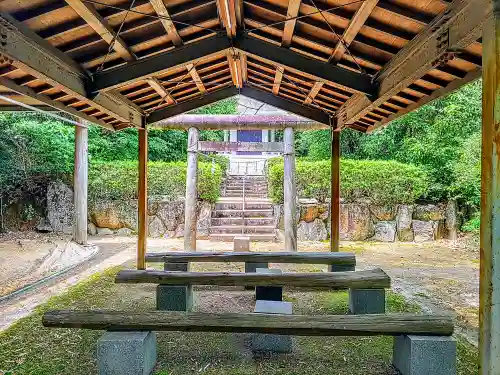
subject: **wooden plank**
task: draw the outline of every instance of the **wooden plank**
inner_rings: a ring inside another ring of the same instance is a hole
[[[170,94],[156,77],[152,77],[147,80],[148,83],[168,105],[172,105],[176,102],[175,100]]]
[[[282,41],[282,47],[289,47],[291,43],[296,23],[296,18],[298,15],[301,3],[301,0],[289,0],[288,4],[287,15],[287,20],[284,27]]]
[[[244,262],[267,263],[292,263],[301,264],[356,265],[356,258],[354,253],[331,253],[319,252],[315,253],[309,252],[235,252],[203,253],[165,252],[163,253],[146,253],[146,262],[171,262],[175,263],[196,262]]]
[[[65,0],[68,5],[81,17],[85,20],[90,27],[104,40],[110,45],[112,44],[112,48],[124,59],[128,61],[135,60],[135,57],[128,47],[125,43],[108,24],[106,20],[98,14],[92,4],[82,2],[81,0]]]
[[[352,18],[348,26],[345,30],[342,36],[342,40],[339,40],[332,54],[328,60],[337,62],[341,60],[343,56],[346,51],[346,46],[349,47],[349,46],[355,38],[365,23],[376,6],[379,0],[365,0],[361,5]]]
[[[140,271],[132,270],[122,270],[116,276],[115,283],[150,283],[172,285],[204,285],[237,286],[253,285],[258,286],[283,286],[310,289],[329,289],[340,288],[377,289],[390,287],[390,279],[385,272],[379,269],[361,271],[328,273],[294,273],[272,274],[254,274],[223,272],[170,272],[151,270]]]
[[[185,66],[191,76],[201,94],[204,95],[207,91],[198,73],[194,64],[191,63]]]
[[[147,174],[148,152],[148,132],[146,127],[138,129],[139,141],[139,153],[138,157],[139,161],[138,166],[138,230],[137,253],[137,270],[145,270],[145,257],[147,245],[148,227],[148,209]]]
[[[153,331],[219,332],[244,333],[269,333],[287,335],[320,336],[369,336],[386,335],[395,336],[412,334],[417,335],[446,336],[452,335],[454,328],[451,316],[446,316],[414,314],[332,315],[304,316],[298,315],[224,313],[223,314],[192,312],[170,312],[162,311],[144,312],[122,311],[91,310],[85,311],[56,310],[43,313],[42,322],[45,327],[58,328],[69,328],[122,331],[136,331],[140,330]]]
[[[274,84],[272,90],[272,91],[274,95],[278,95],[284,72],[284,68],[281,66],[277,66],[276,69],[276,71],[274,79]]]
[[[166,6],[163,0],[149,0],[155,11],[160,18],[160,21],[165,29],[167,33],[170,37],[172,41],[175,46],[179,46],[183,44],[182,40],[175,26],[174,22],[172,22],[170,15]]]
[[[220,152],[231,152],[235,151],[254,152],[283,152],[283,144],[280,142],[221,142],[199,141],[198,146],[199,151]]]
[[[310,105],[314,100],[314,99],[321,89],[324,84],[324,82],[318,81],[316,82],[315,82],[313,86],[309,92],[304,102],[305,105]]]
[[[236,17],[235,2],[237,0],[217,0],[217,6],[222,23],[225,27],[227,35],[231,40],[236,34],[237,21]]]
[[[228,63],[230,70],[233,83],[236,87],[241,88],[243,85],[242,75],[241,68],[241,64],[240,60],[238,56],[233,56],[232,51],[228,51],[227,57]]]

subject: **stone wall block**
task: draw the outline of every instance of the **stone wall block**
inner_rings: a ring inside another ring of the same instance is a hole
[[[156,216],[149,216],[148,235],[149,237],[153,237],[158,238],[163,236],[166,232],[166,230],[161,220]]]
[[[372,237],[374,234],[374,228],[370,213],[369,206],[365,204],[357,204],[352,203],[348,204],[341,204],[340,217],[340,236],[341,240],[358,241],[362,241]]]
[[[158,207],[156,215],[160,218],[164,225],[167,231],[175,231],[178,225],[184,222],[184,200],[168,201],[162,201],[157,203],[157,207]]]
[[[445,215],[446,207],[442,204],[426,204],[422,205],[414,205],[413,219],[421,221],[436,221],[445,219]]]
[[[394,205],[370,205],[370,209],[371,213],[376,221],[394,221],[396,217],[397,209],[398,208]]]
[[[319,209],[318,205],[314,204],[309,204],[307,205],[301,205],[299,208],[298,212],[300,212],[300,216],[299,221],[305,221],[306,223],[310,223],[315,221],[319,216]]]
[[[429,221],[413,220],[412,225],[414,234],[414,238],[415,242],[421,242],[432,241],[436,238],[437,225],[437,221]]]
[[[397,210],[396,223],[398,240],[403,241],[410,242],[414,240],[414,235],[412,229],[412,219],[414,207],[411,205],[399,205]]]
[[[457,234],[459,230],[460,226],[460,219],[458,206],[456,200],[449,200],[446,206],[445,213],[445,228],[447,232],[448,238],[452,240],[457,240]]]
[[[54,232],[66,232],[67,228],[71,228],[73,224],[74,211],[73,190],[63,182],[58,180],[50,183],[47,189],[47,220]]]
[[[375,223],[374,227],[375,235],[371,239],[375,241],[386,242],[394,242],[396,238],[396,221],[380,221]]]
[[[209,229],[211,224],[212,206],[210,203],[204,202],[198,202],[197,230],[197,239],[208,239],[209,235]]]
[[[322,241],[328,239],[328,233],[325,225],[323,221],[319,219],[316,219],[312,222],[300,221],[297,230],[297,239],[300,241]]]

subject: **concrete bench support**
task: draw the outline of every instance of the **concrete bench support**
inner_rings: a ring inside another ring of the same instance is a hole
[[[175,263],[165,262],[164,265],[164,271],[172,271],[189,272],[189,263]]]
[[[283,288],[280,286],[256,286],[255,291],[256,289],[256,300],[275,301],[282,301],[283,297]],[[257,268],[256,272],[263,274],[282,274],[282,270],[278,269],[261,268]]]
[[[191,311],[193,303],[193,293],[192,286],[184,285],[157,285],[156,298],[157,310],[176,311]]]
[[[452,337],[444,336],[429,336],[403,335],[394,338],[393,359],[394,366],[400,371],[402,375],[456,375],[456,341]]]
[[[349,309],[350,313],[355,315],[366,314],[381,314],[385,313],[385,289],[349,289]]]
[[[340,272],[355,271],[355,265],[345,265],[339,264],[341,265],[329,265],[328,268],[328,272]]]
[[[97,355],[99,371],[99,375],[149,375],[155,366],[156,360],[156,333],[149,331],[142,332],[107,332],[98,340],[97,347]]]
[[[252,351],[255,353],[269,352],[280,353],[290,353],[292,350],[292,337],[287,335],[263,334],[254,334],[252,337]],[[257,300],[254,312],[256,313],[279,314],[293,315],[292,303],[288,302],[271,301]]]

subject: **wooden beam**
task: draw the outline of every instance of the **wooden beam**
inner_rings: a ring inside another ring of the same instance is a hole
[[[152,77],[147,80],[148,83],[168,105],[172,105],[172,104],[176,103],[176,101],[156,77]]]
[[[241,62],[239,56],[233,56],[232,51],[228,51],[227,55],[228,63],[230,70],[233,83],[236,87],[241,88],[243,85],[242,73],[241,68]]]
[[[310,105],[314,100],[314,99],[321,89],[324,84],[324,82],[318,81],[316,82],[315,82],[313,86],[309,92],[304,102],[305,105]]]
[[[236,30],[238,23],[237,24],[235,5],[235,0],[217,0],[217,4],[219,15],[226,30],[227,35],[231,40],[236,34]]]
[[[58,328],[69,328],[122,331],[175,331],[198,332],[265,333],[288,335],[319,336],[342,336],[411,335],[448,336],[452,335],[454,326],[451,316],[412,314],[335,315],[292,315],[243,313],[228,313],[218,314],[214,313],[157,311],[147,312],[97,310],[56,310],[43,313],[42,322],[45,327]]]
[[[330,248],[331,252],[336,252],[338,253],[340,245],[340,130],[332,128],[331,133],[331,192],[330,215],[330,229]]]
[[[272,91],[274,95],[278,95],[284,72],[284,68],[281,66],[277,66],[276,69]]]
[[[138,166],[138,230],[137,253],[137,270],[145,270],[145,256],[147,247],[148,225],[148,204],[147,181],[148,146],[148,136],[146,127],[143,127],[138,130],[139,139],[139,146],[138,157],[139,161]]]
[[[133,102],[129,99],[116,90],[114,90],[106,92],[106,96],[115,98],[117,100],[122,103],[126,106],[131,108],[138,113],[139,113],[144,116],[144,111],[140,106]]]
[[[267,263],[292,263],[301,264],[356,265],[356,258],[354,253],[336,252],[338,253],[312,252],[221,252],[203,253],[166,252],[162,253],[146,253],[146,262],[168,262],[175,263],[198,262],[244,262]]]
[[[491,0],[478,0],[473,2],[467,1],[454,1],[447,12],[439,17],[422,32],[402,49],[382,70],[377,78],[379,89],[378,97],[372,103],[367,99],[363,102],[359,101],[353,106],[346,108],[347,118],[347,124],[354,123],[377,107],[381,105],[436,67],[448,58],[453,57],[453,52],[461,50],[480,38],[483,22],[491,16],[492,10]]]
[[[341,60],[343,56],[346,51],[346,46],[349,47],[352,42],[355,38],[365,23],[376,6],[379,0],[365,0],[361,5],[352,18],[348,26],[345,30],[341,38],[338,42],[332,54],[328,60],[337,62]]]
[[[379,269],[371,270],[328,273],[296,273],[268,274],[225,272],[173,272],[150,270],[139,271],[133,270],[125,270],[119,271],[115,278],[115,283],[151,283],[167,285],[207,285],[230,286],[244,286],[248,285],[261,286],[283,286],[310,289],[327,289],[346,288],[369,289],[390,288],[390,279],[385,272]]]
[[[247,63],[247,57],[244,53],[240,54],[240,59],[242,78],[243,84],[246,84],[248,76]]]
[[[198,146],[199,151],[218,152],[231,152],[235,151],[254,152],[272,152],[279,153],[283,152],[283,146],[281,142],[221,142],[199,141]]]
[[[198,73],[194,64],[190,63],[191,64],[186,65],[186,70],[187,68],[188,72],[192,78],[201,94],[204,95],[207,91]]]
[[[101,91],[105,91],[113,89],[155,76],[177,67],[184,66],[189,63],[196,60],[222,54],[224,50],[231,47],[231,43],[225,35],[208,38],[209,39],[184,46],[180,48],[133,62],[126,65],[94,74],[93,84],[89,85],[90,92],[96,94]]]
[[[92,4],[82,2],[81,0],[65,0],[68,5],[82,18],[86,21],[89,26],[104,40],[124,59],[128,61],[135,60],[135,56],[129,49],[125,43],[108,24],[106,20],[102,17],[101,17]]]
[[[167,33],[170,37],[172,41],[175,46],[179,46],[183,44],[182,40],[176,28],[174,23],[171,19],[170,15],[166,6],[163,0],[149,0],[155,11],[160,18],[160,21],[165,29]]]
[[[288,4],[287,15],[287,20],[284,27],[282,41],[282,47],[289,47],[291,43],[293,34],[294,34],[294,30],[296,23],[296,18],[298,15],[301,3],[301,0],[289,0]]]
[[[314,59],[306,57],[289,49],[277,46],[250,36],[238,34],[234,41],[234,47],[244,52],[261,57],[285,68],[291,68],[324,80],[339,84],[351,89],[365,94],[371,97],[377,94],[377,85],[372,83],[369,76],[340,67]]]

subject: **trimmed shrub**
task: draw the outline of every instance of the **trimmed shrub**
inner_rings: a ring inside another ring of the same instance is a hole
[[[89,197],[93,200],[124,200],[137,198],[138,170],[138,162],[130,161],[119,161],[121,162],[93,163],[89,168]],[[170,199],[174,199],[185,195],[186,181],[186,172],[187,164],[183,162],[148,162],[148,195],[160,195]],[[219,198],[222,179],[221,167],[216,163],[214,169],[211,163],[198,162],[198,198],[213,203]]]
[[[341,196],[347,202],[352,202],[362,199],[368,199],[375,204],[408,204],[412,203],[425,193],[429,185],[427,175],[422,169],[410,164],[405,164],[393,161],[351,160],[341,159]],[[316,162],[297,160],[296,165],[296,171],[297,193],[299,197],[308,198],[316,198],[322,203],[330,196],[330,160],[318,161]],[[279,203],[283,202],[283,178],[284,168],[282,158],[280,163],[274,162],[269,169],[269,185],[270,195],[274,202]]]

